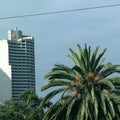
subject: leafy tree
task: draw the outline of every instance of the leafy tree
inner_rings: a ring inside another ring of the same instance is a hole
[[[5,105],[0,107],[0,120],[41,120],[43,118],[44,114],[44,108],[46,107],[50,107],[48,106],[52,104],[50,103],[48,103],[41,107],[40,108],[40,104],[42,100],[42,98],[40,98],[36,95],[34,90],[27,90],[21,94],[20,95],[19,99],[18,101],[12,100],[14,99],[7,101],[6,101]]]
[[[73,67],[69,67],[65,65],[61,64],[55,64],[55,66],[52,70],[52,71],[45,75],[45,78],[48,78],[49,81],[44,85],[42,86],[41,90],[45,90],[49,88],[59,86],[57,89],[53,89],[42,101],[41,105],[49,101],[56,95],[60,93],[62,93],[62,94],[59,100],[51,106],[45,114],[43,120],[120,120],[120,110],[119,106],[120,102],[120,77],[116,78],[116,77],[113,78],[107,77],[114,73],[120,73],[120,65],[114,65],[110,63],[104,64],[104,61],[103,56],[106,50],[105,48],[101,53],[98,53],[100,47],[96,47],[96,49],[92,51],[91,50],[91,46],[87,47],[87,45],[82,49],[80,45],[78,43],[77,47],[78,49],[78,53],[73,51],[71,48],[69,49],[71,53],[68,57],[73,61],[74,65]]]

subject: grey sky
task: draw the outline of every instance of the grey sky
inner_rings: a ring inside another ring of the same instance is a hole
[[[94,48],[99,45],[101,46],[101,49],[106,48],[108,49],[105,55],[106,59],[106,62],[112,62],[116,64],[120,62],[119,50],[120,42],[120,7],[113,7],[109,8],[97,9],[93,10],[81,11],[74,12],[49,15],[32,17],[13,19],[4,20],[0,20],[0,39],[7,38],[7,30],[17,27],[25,34],[34,36],[35,40],[35,44],[36,66],[36,84],[37,94],[42,95],[44,94],[40,92],[41,85],[47,81],[42,77],[52,68],[55,63],[62,63],[70,66],[71,61],[66,57],[69,53],[68,48],[70,47],[76,50],[76,44],[79,43],[82,47],[86,43]],[[0,17],[12,16],[30,14],[57,11],[80,8],[98,6],[112,4],[120,3],[120,0],[85,0],[10,0],[1,0],[0,7]]]

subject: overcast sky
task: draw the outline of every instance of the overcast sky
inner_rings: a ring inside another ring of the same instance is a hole
[[[119,54],[120,50],[119,45],[120,47],[120,7],[111,7],[109,8],[96,9],[92,10],[80,11],[65,13],[49,15],[31,17],[23,18],[12,19],[0,20],[0,39],[7,38],[7,31],[16,27],[24,32],[22,34],[34,36],[35,40],[35,52],[36,74],[36,90],[38,95],[43,96],[41,95],[45,94],[40,92],[40,88],[46,81],[43,76],[52,69],[55,63],[62,63],[67,65],[71,65],[71,61],[69,60],[67,56],[69,53],[68,48],[70,47],[75,50],[78,43],[82,46],[86,43],[93,48],[99,45],[101,46],[101,50],[107,47],[107,51],[105,55],[106,62],[111,62],[115,64],[120,64],[120,56]],[[57,11],[73,9],[107,5],[120,3],[120,0],[1,0],[0,7],[0,18],[3,17],[23,15],[40,13]]]

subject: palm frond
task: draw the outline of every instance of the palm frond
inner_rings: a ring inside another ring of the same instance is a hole
[[[84,53],[86,57],[86,69],[89,71],[91,71],[90,63],[91,53],[91,47],[89,45],[88,49],[86,43],[85,46]]]
[[[70,99],[72,100],[70,101],[68,106],[67,109],[66,116],[66,120],[70,120],[70,115],[71,117],[70,113],[71,115],[71,111],[76,101],[76,99],[72,98],[74,99]]]
[[[105,95],[103,93],[100,95],[100,99],[101,103],[100,104],[101,108],[103,111],[104,116],[106,116],[107,112],[106,104],[105,99]]]
[[[91,69],[92,69],[94,64],[96,60],[97,54],[100,46],[96,47],[96,48],[93,52],[91,58],[90,65]],[[92,71],[93,70],[91,70],[91,71]]]
[[[114,73],[120,73],[120,65],[114,65],[110,63],[109,63],[105,65],[103,56],[107,50],[105,49],[101,52],[98,54],[99,49],[99,45],[95,50],[92,51],[90,46],[85,45],[83,49],[78,43],[77,47],[78,53],[74,51],[70,48],[69,51],[70,51],[70,55],[68,56],[74,63],[73,67],[69,67],[62,64],[55,64],[55,65],[51,72],[48,73],[44,76],[49,80],[41,89],[42,91],[48,89],[52,87],[56,87],[56,90],[54,90],[48,93],[42,101],[41,105],[45,104],[45,103],[50,101],[53,97],[60,93],[60,97],[58,101],[50,107],[45,114],[43,120],[119,120],[120,118],[120,79],[119,77],[109,78],[105,78]]]
[[[59,107],[60,103],[58,100],[57,102],[53,104],[50,108],[50,109],[47,110],[47,112],[45,112],[45,114],[43,118],[41,119],[44,120],[49,120],[51,117],[53,113],[57,108],[58,105]]]
[[[96,71],[95,70],[99,63],[102,57],[103,56],[107,49],[104,49],[100,55],[98,56],[94,62],[92,69],[92,71]]]
[[[48,73],[43,77],[46,78],[47,78],[51,80],[52,79],[63,79],[70,80],[74,79],[74,76],[71,74],[64,72],[57,71],[53,71]]]
[[[45,97],[42,101],[40,106],[41,106],[45,103],[47,103],[57,94],[63,92],[65,88],[60,88],[56,90],[54,90],[45,96]]]
[[[109,109],[110,113],[110,114],[112,117],[113,119],[115,116],[115,112],[113,104],[110,99],[108,95],[105,95],[106,103]]]
[[[99,80],[96,84],[96,85],[100,85],[100,86],[102,90],[106,88],[107,88],[111,91],[113,91],[115,88],[116,87],[112,84],[113,83],[108,80],[110,79],[101,79],[103,80]]]
[[[62,64],[55,64],[55,67],[51,70],[54,71],[63,71],[68,73],[72,73],[72,72],[71,68]]]
[[[84,70],[81,68],[77,66],[74,66],[72,69],[78,72],[80,75],[84,76],[85,74]]]
[[[95,76],[96,75],[101,72],[101,70],[105,69],[104,68],[104,65],[99,65],[94,72]]]
[[[70,84],[70,82],[61,80],[56,80],[52,81],[49,81],[41,87],[41,89],[42,91],[47,89],[51,87],[58,86],[69,86]]]
[[[86,52],[87,48],[83,50],[82,49],[80,45],[79,44],[77,45],[79,54],[80,62],[80,68],[84,70],[85,73],[87,69],[87,57],[88,56],[90,56],[86,53],[88,53],[89,52],[85,53],[85,50]],[[86,56],[85,54],[86,54],[88,55]],[[85,44],[85,46],[86,46],[86,45]]]
[[[100,72],[102,73],[101,74],[105,77],[106,77],[114,73],[120,73],[120,67],[117,65],[113,65],[109,66],[106,66],[104,70]]]
[[[70,48],[69,47],[69,51],[70,51],[72,55],[68,55],[68,57],[72,59],[75,64],[80,67],[80,59],[78,55]]]

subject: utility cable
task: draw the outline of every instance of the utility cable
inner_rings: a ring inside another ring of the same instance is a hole
[[[83,8],[73,9],[58,11],[50,12],[46,12],[35,14],[22,15],[16,16],[10,16],[4,17],[0,17],[0,20],[8,19],[21,18],[27,17],[38,16],[46,15],[57,14],[70,12],[81,11],[90,10],[104,8],[116,7],[120,7],[120,4],[112,4],[110,5],[105,5],[101,6],[89,7]]]

